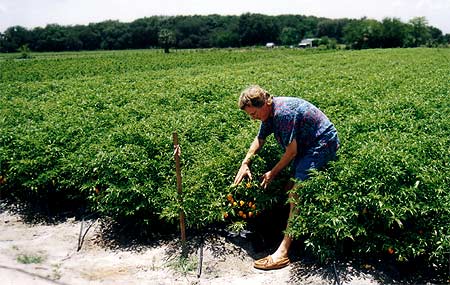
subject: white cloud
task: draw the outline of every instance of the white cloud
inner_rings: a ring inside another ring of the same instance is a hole
[[[421,0],[416,4],[416,8],[418,11],[423,10],[436,10],[449,9],[450,7],[450,1],[448,0]]]
[[[3,4],[1,2],[0,5],[0,14],[6,14],[8,11],[7,7]]]

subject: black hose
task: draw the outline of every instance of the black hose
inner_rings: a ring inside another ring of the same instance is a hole
[[[83,235],[83,227],[85,218],[88,218],[92,216],[94,214],[91,214],[85,217],[82,217],[80,228],[79,236],[78,238],[78,242],[77,251],[80,251],[84,242],[85,237],[87,234],[89,230],[92,226],[97,220],[94,221],[90,223]]]
[[[335,283],[333,284],[341,285],[339,277],[336,266],[335,261],[333,261],[333,268],[335,279]]]
[[[204,241],[203,236],[202,234],[200,241],[199,252],[199,260],[197,274],[197,278],[200,278],[202,271],[203,255],[203,245]]]

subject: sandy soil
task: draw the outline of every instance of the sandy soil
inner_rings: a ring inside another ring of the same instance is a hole
[[[331,266],[322,268],[299,259],[292,262],[288,267],[274,271],[261,271],[252,268],[254,257],[258,257],[247,243],[246,239],[238,237],[232,238],[218,233],[205,235],[201,243],[198,237],[190,238],[188,245],[190,249],[187,259],[182,259],[180,255],[180,247],[177,240],[158,242],[152,245],[138,245],[131,247],[111,247],[102,241],[102,226],[98,220],[81,221],[70,218],[56,224],[34,223],[26,223],[22,216],[0,208],[0,283],[5,285],[18,284],[226,284],[334,284],[335,276]],[[339,264],[337,272],[341,284],[381,284],[385,278],[369,268],[353,268],[351,264]],[[83,225],[82,236],[86,233],[80,250],[78,252],[81,223]]]

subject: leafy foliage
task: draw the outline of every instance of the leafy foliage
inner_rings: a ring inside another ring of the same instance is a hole
[[[229,224],[228,228],[235,232],[241,231],[247,229],[247,221],[257,216],[264,211],[270,211],[274,206],[286,203],[287,196],[284,190],[287,182],[290,178],[286,171],[283,171],[276,180],[272,183],[268,189],[262,188],[258,179],[252,180],[246,180],[237,185],[230,185],[226,195],[223,199],[224,213],[224,219]],[[278,155],[282,155],[275,149],[275,145],[268,146],[270,153],[264,152],[264,158],[259,155],[255,155],[252,159],[251,167],[253,174],[256,178],[262,176],[267,169],[269,169],[275,165],[278,159]]]
[[[174,33],[167,29],[163,29],[159,32],[158,37],[160,45],[164,48],[164,52],[167,53],[169,53],[169,49],[175,42],[175,37]]]
[[[378,48],[432,46],[447,46],[450,42],[450,34],[443,35],[442,31],[437,28],[430,26],[425,18],[421,17],[412,18],[409,22],[405,23],[396,18],[384,18],[382,22],[372,19],[331,19],[300,15],[282,15],[272,16],[257,14],[246,13],[241,15],[231,16],[210,15],[174,16],[156,16],[141,18],[129,23],[125,23],[114,20],[110,20],[86,25],[64,26],[53,24],[29,30],[20,26],[9,27],[0,37],[0,52],[15,52],[21,46],[27,44],[34,51],[59,51],[141,49],[160,47],[167,50],[168,46],[176,48],[221,48],[263,45],[270,41],[280,45],[296,45],[304,38],[328,38],[332,42],[354,49],[369,48]],[[336,45],[322,44],[334,49]],[[168,37],[167,31],[172,35]]]
[[[280,151],[274,140],[269,140],[252,167],[256,178],[249,189],[244,184],[235,189],[229,188],[240,163],[257,131],[258,123],[250,120],[236,105],[237,94],[250,83],[258,83],[276,96],[297,96],[307,99],[323,110],[336,125],[342,143],[338,161],[332,163],[326,171],[315,173],[311,179],[295,188],[299,213],[291,222],[290,233],[305,240],[311,251],[324,259],[350,252],[356,255],[392,256],[401,262],[420,258],[427,261],[430,268],[446,266],[446,252],[450,252],[449,141],[450,90],[448,82],[450,53],[447,49],[409,49],[325,52],[318,51],[246,49],[164,53],[149,51],[61,53],[34,54],[32,60],[16,61],[6,55],[0,57],[0,193],[28,200],[59,204],[63,201],[83,201],[100,214],[119,220],[148,225],[165,224],[175,229],[180,208],[186,213],[188,227],[199,228],[224,221],[224,211],[233,217],[235,209],[228,205],[227,194],[231,193],[235,201],[243,200],[246,212],[252,197],[264,212],[287,196],[259,205],[259,199],[284,196],[281,180],[266,193],[257,187],[257,177],[277,161]],[[177,199],[171,134],[178,130],[182,152],[183,200]]]
[[[31,52],[28,46],[29,45],[24,45],[22,46],[18,49],[18,50],[20,54],[19,59],[27,59],[31,58],[30,52]]]

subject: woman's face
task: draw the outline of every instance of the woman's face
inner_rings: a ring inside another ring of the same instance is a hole
[[[271,105],[270,105],[266,103],[261,107],[257,108],[259,107],[248,106],[244,108],[244,110],[251,118],[256,120],[265,121],[270,117],[271,113]]]

